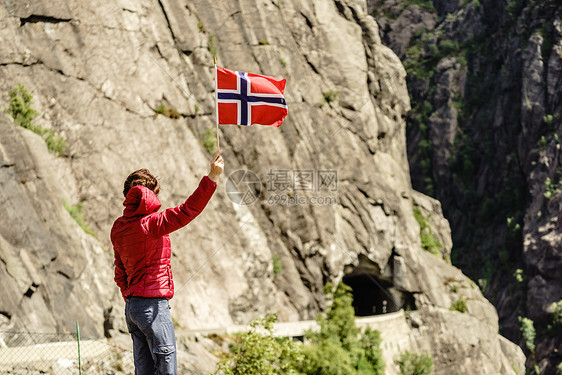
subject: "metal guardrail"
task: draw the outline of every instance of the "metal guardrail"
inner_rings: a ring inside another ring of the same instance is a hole
[[[273,323],[273,335],[280,337],[300,337],[304,336],[305,332],[309,330],[315,331],[319,330],[319,326],[315,320],[304,320],[306,321],[286,322]],[[232,334],[240,332],[249,331],[250,325],[232,325],[225,327],[203,328],[199,329],[181,330],[176,330],[176,336],[192,336],[201,335],[206,336],[212,334],[222,335],[223,334]],[[378,324],[390,321],[396,319],[403,319],[404,315],[404,310],[400,310],[395,312],[390,313],[356,318],[356,325],[359,327],[372,327]]]
[[[74,374],[103,374],[112,373],[133,374],[133,365],[132,354],[105,339],[100,340],[84,339],[78,341],[79,335],[75,333],[49,333],[0,331],[0,374],[54,374],[59,375]]]

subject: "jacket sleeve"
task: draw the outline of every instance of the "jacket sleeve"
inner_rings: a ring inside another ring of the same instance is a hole
[[[114,250],[114,254],[115,260],[114,259],[115,271],[115,275],[114,279],[116,283],[120,289],[123,297],[125,299],[124,291],[128,288],[127,276],[124,265],[122,261],[118,252]]]
[[[149,216],[143,225],[149,234],[156,238],[161,237],[185,226],[202,212],[215,191],[217,184],[205,175],[200,182],[198,187],[188,199],[184,203],[177,207],[167,209]]]

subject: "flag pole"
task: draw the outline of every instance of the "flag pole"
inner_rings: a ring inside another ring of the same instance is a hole
[[[214,63],[215,83],[215,104],[216,130],[217,150],[219,153],[220,151],[219,130],[218,107],[218,103],[217,82],[217,68],[216,55],[214,58]]]

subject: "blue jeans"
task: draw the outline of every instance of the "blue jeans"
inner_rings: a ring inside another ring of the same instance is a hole
[[[170,311],[169,301],[164,298],[156,298],[128,297],[126,302],[125,313],[127,325],[133,341],[133,346],[135,370],[135,375],[177,375],[177,367],[175,333]]]

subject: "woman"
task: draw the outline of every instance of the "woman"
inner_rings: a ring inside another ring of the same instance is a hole
[[[202,212],[217,187],[216,181],[223,171],[224,163],[220,151],[211,159],[211,170],[208,176],[203,177],[194,193],[182,205],[159,212],[161,205],[157,196],[160,190],[158,180],[146,169],[137,170],[129,175],[124,184],[125,208],[122,216],[115,221],[111,231],[111,240],[114,248],[115,280],[126,302],[125,312],[127,325],[133,341],[135,375],[155,374],[160,375],[177,374],[176,346],[174,328],[170,312],[169,301],[174,295],[174,286],[170,264],[171,250],[168,234],[186,225]]]

